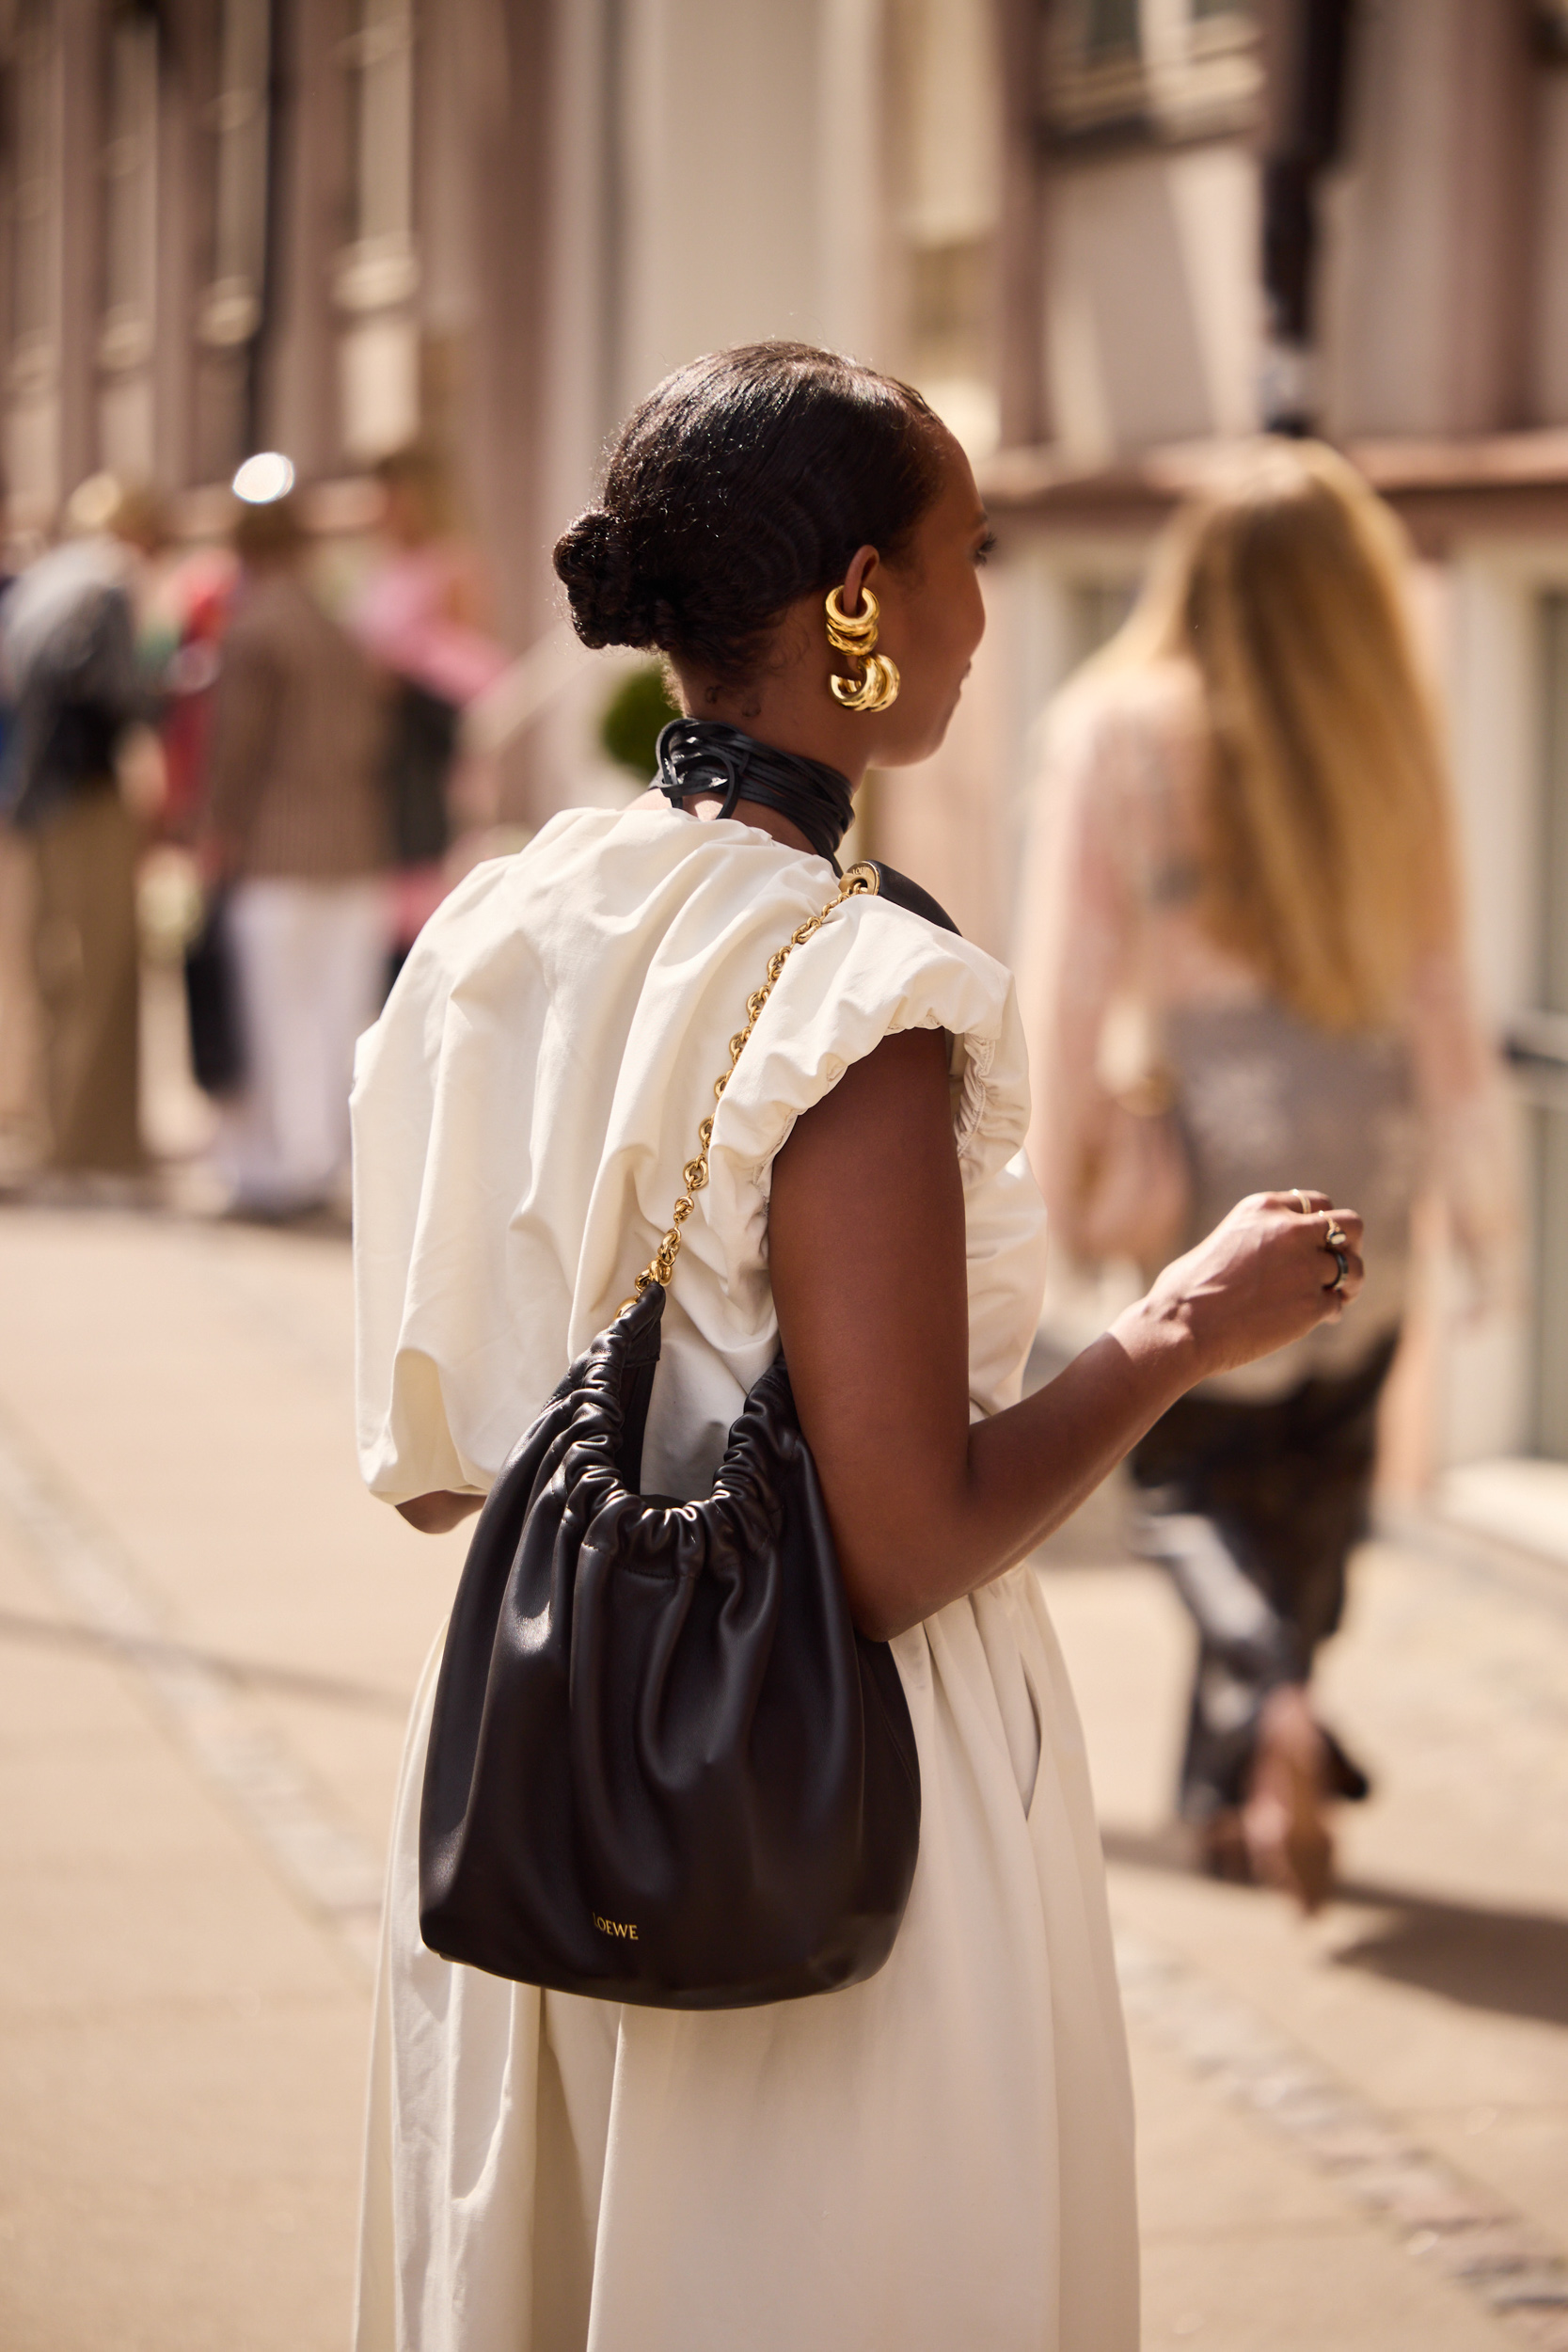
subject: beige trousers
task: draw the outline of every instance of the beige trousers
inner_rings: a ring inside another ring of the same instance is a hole
[[[32,840],[8,824],[0,824],[0,1173],[13,1173],[32,1167],[41,1155],[46,1138],[41,1057],[41,1020],[34,964],[36,875]]]
[[[106,787],[84,794],[49,818],[33,836],[36,865],[35,965],[42,1014],[45,1087],[55,1168],[72,1170],[133,1171],[144,1164],[138,1120],[138,958],[135,894],[138,827],[115,788]]]

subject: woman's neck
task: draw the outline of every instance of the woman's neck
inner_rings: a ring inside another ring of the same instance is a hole
[[[803,834],[782,814],[740,797],[731,814],[734,819],[767,834],[786,848],[810,852],[811,845]],[[678,804],[683,811],[705,822],[718,819],[723,804],[721,796],[705,792],[687,797]],[[640,805],[673,805],[656,786]]]
[[[659,740],[659,793],[673,805],[705,821],[726,817],[765,833],[786,848],[832,858],[851,820],[852,787],[848,776],[821,754],[829,747],[820,741],[816,752],[798,747],[800,729],[775,727],[765,733],[768,713],[747,708],[744,720],[707,714],[689,716],[666,728]],[[695,697],[686,696],[689,711]]]
[[[698,722],[713,721],[735,728],[773,750],[825,765],[846,777],[852,793],[859,790],[870,761],[864,719],[832,701],[814,667],[797,660],[786,668],[743,689],[729,689],[675,663],[685,714]]]

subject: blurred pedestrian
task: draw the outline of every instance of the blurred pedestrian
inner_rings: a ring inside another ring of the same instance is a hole
[[[187,845],[200,829],[209,764],[212,714],[224,635],[238,570],[232,549],[226,546],[202,546],[177,555],[161,573],[149,607],[144,636],[144,658],[150,649],[156,662],[162,704],[160,736],[167,773],[161,831],[166,840]]]
[[[39,1008],[33,943],[35,878],[29,844],[16,831],[7,813],[8,744],[14,719],[10,686],[3,660],[3,622],[0,618],[0,1185],[25,1176],[36,1168],[43,1148]],[[0,545],[0,612],[20,568],[19,552],[9,541]]]
[[[226,927],[234,961],[244,1080],[222,1105],[216,1158],[242,1213],[288,1216],[328,1201],[347,1168],[349,1088],[355,1040],[379,1006],[388,931],[384,887],[388,833],[379,773],[383,716],[374,681],[361,650],[323,611],[301,577],[307,541],[295,500],[243,508],[232,537],[242,568],[215,693],[202,862],[210,884],[227,888]]]
[[[1509,1223],[1510,1192],[1496,1072],[1472,1013],[1462,957],[1455,841],[1438,736],[1406,634],[1400,545],[1391,516],[1348,465],[1322,446],[1274,444],[1252,453],[1228,482],[1180,515],[1126,628],[1057,705],[1026,889],[1021,982],[1034,1076],[1033,1157],[1059,1244],[1082,1262],[1130,1257],[1148,1270],[1187,1246],[1240,1197],[1268,1189],[1354,1200],[1366,1216],[1367,1285],[1353,1315],[1252,1366],[1206,1382],[1170,1409],[1131,1455],[1148,1549],[1168,1565],[1196,1621],[1199,1645],[1180,1783],[1180,1807],[1216,1871],[1268,1880],[1315,1905],[1331,1875],[1328,1802],[1366,1794],[1366,1776],[1315,1716],[1308,1691],[1315,1652],[1341,1620],[1348,1553],[1367,1531],[1379,1403],[1406,1307],[1413,1203],[1422,1188],[1444,1196],[1457,1243],[1480,1276],[1495,1275]]]
[[[452,834],[451,787],[460,763],[461,713],[508,665],[505,652],[487,632],[487,600],[476,554],[454,527],[447,471],[432,449],[417,443],[385,456],[374,469],[384,493],[384,553],[367,577],[350,616],[350,626],[388,679],[390,704],[385,751],[385,775],[393,829],[391,979],[415,938],[449,888],[445,860]]]
[[[32,847],[34,955],[40,1009],[50,1164],[60,1172],[128,1175],[144,1165],[139,1122],[138,961],[135,882],[145,812],[133,806],[118,769],[127,731],[150,716],[150,697],[136,658],[134,596],[146,503],[127,498],[110,477],[95,476],[67,504],[63,543],[37,559],[5,597],[0,632],[14,712],[0,792],[9,822]]]

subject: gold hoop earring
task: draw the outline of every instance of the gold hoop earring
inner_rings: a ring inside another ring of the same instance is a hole
[[[899,671],[889,656],[876,654],[879,603],[868,586],[862,589],[863,612],[852,617],[845,614],[838,587],[826,596],[827,629],[831,648],[858,666],[860,675],[847,678],[835,674],[829,677],[830,690],[836,701],[846,708],[871,715],[885,710],[898,695],[900,684]]]

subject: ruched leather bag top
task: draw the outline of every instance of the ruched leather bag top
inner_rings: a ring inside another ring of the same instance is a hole
[[[503,1977],[621,2002],[699,2009],[748,2006],[828,1991],[873,1975],[890,1953],[910,1893],[919,1845],[920,1775],[908,1707],[891,1651],[852,1628],[826,1510],[781,1355],[750,1391],[708,1497],[682,1502],[639,1493],[641,1454],[669,1274],[679,1248],[679,1212],[636,1295],[578,1361],[509,1457],[480,1515],[451,1619],[432,1719],[420,1831],[420,1933],[434,1951]],[[706,1120],[702,1153],[685,1171],[689,1194],[705,1180]]]
[[[658,1342],[664,1290],[653,1285],[579,1359],[509,1461],[481,1514],[449,1630],[428,1754],[420,1828],[420,1932],[436,1951],[502,1976],[619,2001],[697,2008],[741,2006],[829,1990],[873,1974],[890,1952],[912,1880],[919,1836],[919,1773],[906,1701],[890,1651],[853,1631],[813,1461],[800,1431],[782,1357],[752,1389],[708,1499],[676,1503],[638,1495],[636,1463]]]

